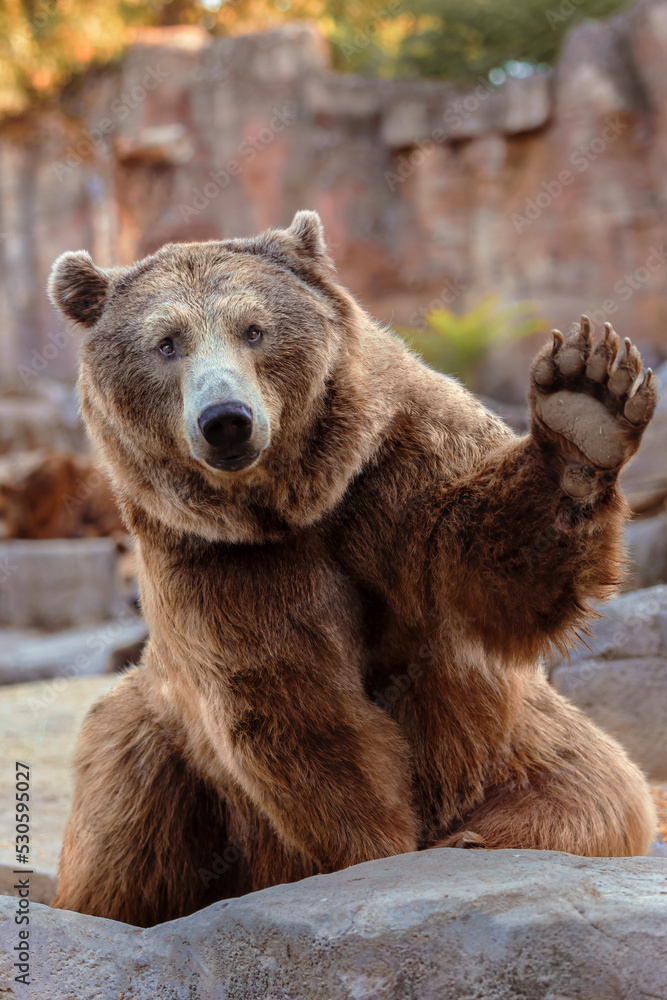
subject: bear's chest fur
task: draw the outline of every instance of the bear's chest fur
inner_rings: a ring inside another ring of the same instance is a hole
[[[142,588],[145,609],[158,658],[181,693],[181,703],[210,704],[212,691],[229,739],[228,750],[232,760],[236,734],[251,732],[256,739],[268,730],[280,730],[283,705],[297,705],[308,687],[310,703],[335,696],[332,687],[363,691],[367,699],[398,722],[413,750],[417,793],[426,811],[428,802],[476,794],[486,776],[487,748],[478,738],[479,731],[491,732],[501,756],[513,703],[506,675],[470,637],[470,630],[454,608],[446,619],[435,615],[429,597],[428,541],[398,524],[371,532],[360,509],[284,541],[253,545],[185,542],[169,551],[145,548]],[[423,729],[429,730],[428,753],[424,754]]]

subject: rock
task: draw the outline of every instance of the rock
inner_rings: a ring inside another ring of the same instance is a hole
[[[652,104],[658,108],[662,108],[667,97],[667,83],[660,69],[667,57],[667,6],[663,0],[640,0],[633,9],[630,21],[630,39],[638,74]]]
[[[0,542],[0,624],[22,629],[29,628],[57,629],[103,622],[113,617],[117,610],[116,571],[117,555],[115,541],[110,538],[84,538],[86,539],[16,540]]]
[[[619,1000],[638,1000],[663,996],[667,963],[667,897],[662,859],[586,859],[551,852],[467,851],[444,849],[379,860],[217,904],[188,917],[142,931],[125,924],[33,905],[31,909],[31,979],[41,1000],[185,1000],[192,997],[249,1000],[377,1000],[479,998],[485,1000]],[[0,899],[1,938],[7,955],[19,940],[13,918],[17,900]]]
[[[115,152],[119,162],[140,161],[150,164],[183,165],[189,162],[195,154],[196,146],[186,127],[180,123],[158,125],[142,129],[134,137],[120,136],[115,145]]]
[[[398,80],[381,82],[378,90],[383,108],[380,140],[391,149],[405,149],[429,140],[438,144],[446,141],[521,134],[544,126],[550,117],[551,103],[548,73],[537,72],[527,79],[509,79],[497,88],[481,76],[476,86],[458,86],[443,82]],[[366,82],[365,89],[370,91],[370,83]]]
[[[600,727],[619,740],[634,760],[655,780],[667,780],[667,608],[667,586],[658,586],[624,595],[602,606],[603,619],[592,626],[593,638],[586,638],[588,648],[578,644],[572,652],[570,661],[560,658],[550,665],[551,681],[557,689],[591,717]]]
[[[569,661],[573,667],[592,658],[608,661],[615,659],[665,656],[667,652],[667,586],[661,585],[623,595],[598,605],[602,617],[591,624],[592,636],[586,636],[586,645],[579,643],[570,651]],[[568,662],[560,657],[558,663]]]
[[[637,70],[632,61],[625,19],[617,18],[606,21],[587,20],[567,35],[560,56],[557,73],[557,113],[560,119],[573,119],[585,127],[587,123],[594,129],[604,116],[622,112],[631,112],[643,98],[638,82]]]
[[[667,779],[667,730],[665,723],[667,716],[667,658],[640,657],[630,659],[606,661],[600,660],[584,660],[576,668],[558,667],[551,676],[557,689],[591,717],[602,729],[617,739],[625,748],[631,758],[638,763],[648,776],[655,779]]]
[[[42,448],[69,450],[80,448],[84,441],[83,429],[79,419],[73,420],[68,408],[61,403],[44,397],[16,396],[0,396],[0,455]]]
[[[667,509],[661,514],[630,523],[625,530],[625,535],[631,566],[630,584],[627,589],[636,589],[649,587],[659,583],[667,583]]]
[[[47,634],[15,629],[0,629],[0,684],[24,683],[48,678],[93,676],[120,670],[129,663],[137,663],[148,634],[146,622],[128,611],[121,618],[95,626],[80,627]]]
[[[498,130],[510,136],[532,131],[546,125],[552,113],[551,76],[550,72],[535,72],[532,76],[522,79],[507,78],[501,89],[503,101],[497,122],[492,122]]]
[[[336,73],[330,72],[310,75],[305,81],[303,95],[305,106],[309,113],[321,116],[325,115],[339,120],[346,119],[353,121],[371,119],[379,114],[382,106],[382,85],[363,77],[351,76],[342,76]]]
[[[428,110],[423,101],[415,100],[403,100],[392,105],[385,114],[381,132],[382,141],[390,148],[399,149],[414,145],[428,137],[431,128],[428,117]]]
[[[38,902],[49,902],[55,894],[57,867],[65,823],[69,812],[73,790],[71,762],[82,721],[91,704],[115,684],[116,677],[61,678],[30,684],[17,684],[0,689],[0,755],[6,765],[0,769],[0,799],[4,804],[0,829],[0,893],[9,893],[15,879],[13,872],[15,866],[14,833],[11,821],[12,814],[6,806],[14,798],[14,760],[28,761],[31,768],[31,811],[34,824],[30,867],[35,871],[32,898]]]

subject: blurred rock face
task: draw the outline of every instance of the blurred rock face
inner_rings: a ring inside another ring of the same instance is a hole
[[[58,106],[4,126],[0,132],[3,185],[0,200],[0,330],[4,374],[29,387],[40,374],[60,378],[73,370],[76,345],[61,329],[42,293],[50,261],[64,249],[86,247],[101,264],[126,263],[168,241],[231,237],[287,222],[297,207],[317,208],[329,232],[341,278],[376,315],[401,325],[418,325],[430,306],[466,309],[493,290],[505,298],[534,299],[551,323],[564,326],[585,309],[599,326],[607,319],[638,341],[661,343],[666,316],[667,252],[664,247],[667,120],[664,114],[665,4],[642,1],[627,17],[579,26],[569,37],[555,74],[461,87],[434,81],[373,80],[331,73],[325,45],[314,27],[299,22],[266,34],[214,39],[195,28],[153,30],[142,35],[120,65],[105,69],[63,94]],[[516,403],[522,398],[523,359],[503,370],[490,364],[486,393]],[[530,356],[532,344],[515,347]]]

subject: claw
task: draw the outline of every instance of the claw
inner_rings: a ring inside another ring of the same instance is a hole
[[[558,351],[563,346],[564,342],[564,337],[560,330],[554,329],[552,332],[553,340],[554,338],[552,353],[555,355]]]
[[[590,333],[590,326],[587,317],[583,317],[579,327],[574,327],[558,357],[558,366],[562,375],[566,377],[572,377],[580,374],[584,367],[588,358],[592,344]]]
[[[589,352],[592,346],[591,325],[589,318],[584,314],[581,318],[579,329],[579,343]]]
[[[616,359],[619,345],[619,339],[611,323],[605,323],[605,339],[604,344],[609,354],[608,369],[611,369]]]
[[[644,374],[643,378],[626,403],[624,409],[624,415],[632,424],[639,425],[648,421],[653,412],[656,402],[656,395],[653,384],[655,377],[652,369],[648,368]]]
[[[614,364],[618,350],[618,336],[613,329],[612,324],[607,321],[604,325],[604,339],[597,344],[589,359],[586,370],[587,377],[596,382],[601,383],[606,380]]]
[[[642,393],[646,390],[650,389],[655,378],[654,373],[652,368],[647,368],[642,379],[634,390],[632,396]]]
[[[641,371],[641,357],[638,350],[632,343],[630,338],[624,338],[625,354],[611,373],[608,384],[610,391],[616,395],[620,396],[630,392]]]

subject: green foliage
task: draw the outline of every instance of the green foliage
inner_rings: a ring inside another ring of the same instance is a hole
[[[621,10],[629,4],[622,0],[496,0],[416,0],[411,9],[416,19],[414,30],[403,39],[396,62],[396,70],[400,73],[464,81],[471,80],[511,61],[533,65],[554,63],[564,34],[584,18],[601,18]]]
[[[460,315],[445,309],[434,310],[426,315],[427,326],[426,330],[402,329],[398,331],[414,350],[418,352],[426,362],[444,373],[457,376],[471,389],[475,389],[475,368],[493,347],[537,333],[545,328],[546,322],[536,314],[532,302],[523,301],[507,304],[501,303],[498,296],[488,296],[468,312]]]

